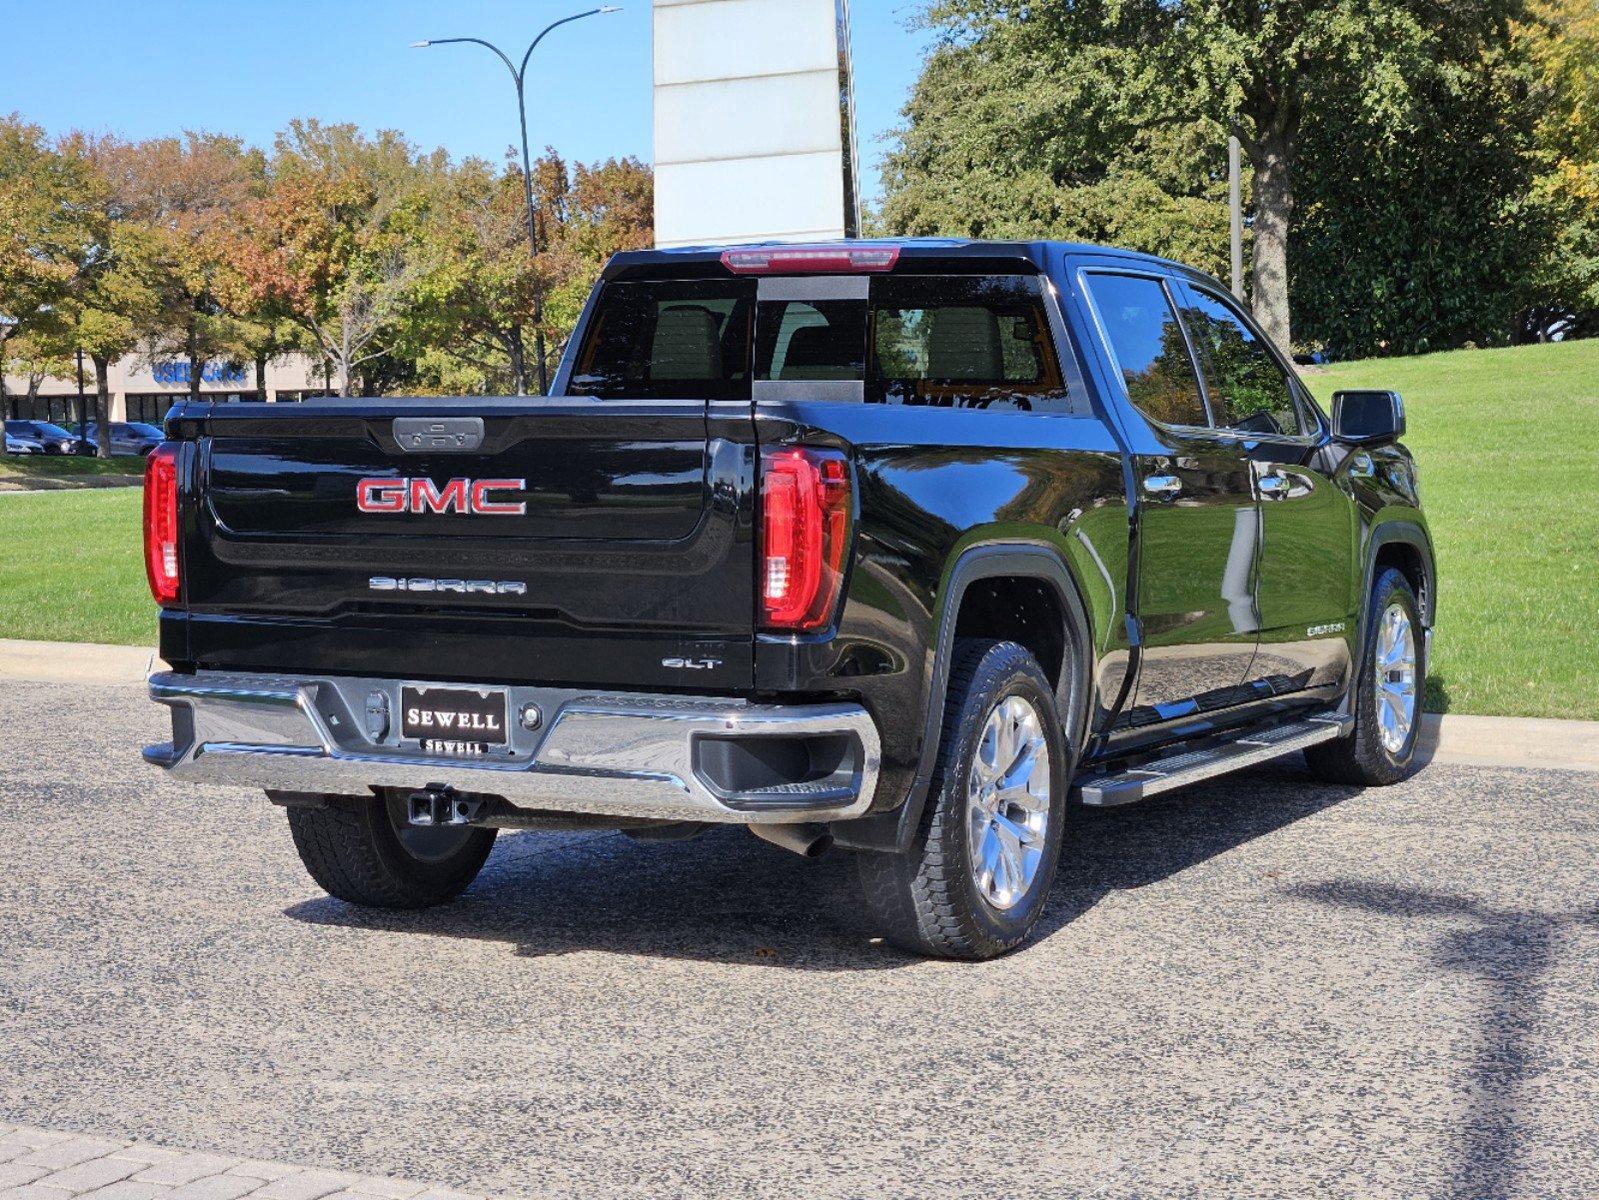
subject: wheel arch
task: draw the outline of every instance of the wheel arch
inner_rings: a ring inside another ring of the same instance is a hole
[[[1431,629],[1435,619],[1436,603],[1436,569],[1431,541],[1424,527],[1407,520],[1390,520],[1377,525],[1373,530],[1368,543],[1365,566],[1363,595],[1368,598],[1380,570],[1392,566],[1406,576],[1416,594],[1421,608],[1424,626]]]
[[[1375,525],[1366,544],[1366,562],[1361,597],[1370,597],[1379,571],[1391,565],[1408,579],[1422,608],[1422,624],[1430,630],[1438,614],[1438,568],[1433,556],[1433,542],[1423,526],[1409,520],[1386,520]]]
[[[1092,624],[1080,589],[1063,555],[1054,547],[1037,541],[988,542],[965,549],[954,561],[940,591],[930,686],[924,698],[922,745],[907,800],[896,809],[833,826],[839,845],[866,850],[899,851],[909,846],[921,821],[939,748],[953,652],[957,636],[986,636],[1016,641],[1037,655],[1042,647],[1053,661],[1039,660],[1054,688],[1058,710],[1066,717],[1066,743],[1075,762],[1086,739],[1094,669]],[[1059,632],[1038,626],[1040,610],[1031,607],[1018,618],[997,610],[996,600],[1039,591],[1048,597],[1060,622]]]
[[[1360,674],[1370,648],[1370,598],[1380,572],[1392,566],[1404,575],[1416,594],[1427,642],[1424,665],[1430,667],[1431,631],[1435,620],[1437,582],[1435,561],[1430,536],[1423,525],[1401,518],[1381,522],[1372,529],[1364,555],[1358,634],[1356,669],[1351,672],[1349,687],[1340,706],[1340,711],[1350,711],[1357,691]]]

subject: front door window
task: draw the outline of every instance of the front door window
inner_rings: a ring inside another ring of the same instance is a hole
[[[1290,381],[1262,338],[1255,334],[1224,300],[1201,289],[1189,288],[1182,313],[1196,347],[1216,426],[1272,436],[1301,436],[1305,431],[1305,424]]]

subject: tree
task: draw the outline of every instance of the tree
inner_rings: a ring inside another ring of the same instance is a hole
[[[562,353],[596,277],[612,252],[645,247],[653,243],[653,178],[649,168],[634,158],[570,167],[552,149],[534,165],[535,200],[541,226],[541,252],[535,265],[526,242],[521,177],[514,167],[498,174],[488,164],[470,160],[450,175],[440,200],[431,207],[425,232],[427,271],[418,285],[412,349],[431,385],[445,391],[486,391],[508,386],[525,395],[535,377],[533,289],[541,287],[545,297],[543,334],[553,361]]]
[[[234,356],[239,350],[239,332],[217,295],[229,245],[226,228],[232,214],[249,198],[265,171],[261,153],[247,150],[239,138],[190,131],[179,137],[157,138],[128,147],[116,160],[122,176],[114,182],[124,198],[123,219],[140,223],[151,232],[152,268],[161,303],[160,328],[150,331],[154,341],[180,353],[188,361],[189,398],[198,401],[205,364],[214,357]]]
[[[27,396],[29,400],[36,399],[45,380],[52,377],[66,377],[73,369],[73,357],[70,349],[50,330],[15,335],[0,341],[0,370],[23,375],[27,380]]]
[[[1534,156],[1538,171],[1533,197],[1555,230],[1543,262],[1538,298],[1525,312],[1516,333],[1524,340],[1544,340],[1552,336],[1599,336],[1599,9],[1589,0],[1538,0],[1530,16],[1516,31],[1531,63],[1533,109],[1537,114]]]
[[[424,233],[430,265],[418,287],[418,319],[412,330],[421,343],[414,348],[420,357],[432,344],[479,372],[484,381],[503,374],[508,364],[508,383],[517,395],[527,395],[531,375],[528,348],[533,317],[535,277],[526,237],[524,193],[518,174],[497,171],[481,160],[468,160],[443,183],[438,203],[431,209]]]
[[[405,334],[401,326],[424,270],[418,235],[432,187],[447,164],[442,153],[421,157],[396,133],[386,131],[369,140],[352,126],[297,121],[278,138],[265,197],[244,219],[245,234],[234,234],[235,266],[260,310],[294,321],[334,367],[339,395],[350,396],[359,370],[392,352]]]
[[[110,458],[109,368],[112,362],[134,351],[161,323],[162,304],[159,283],[163,250],[152,229],[130,219],[129,160],[134,148],[115,137],[72,132],[58,141],[55,152],[78,169],[80,189],[75,199],[71,260],[67,284],[50,309],[50,332],[91,357],[96,373],[95,423],[100,431],[97,455]]]
[[[535,262],[528,254],[519,163],[500,170],[474,160],[453,168],[442,151],[422,155],[395,132],[364,135],[353,126],[294,121],[267,156],[228,136],[195,132],[137,143],[77,132],[50,144],[41,130],[14,117],[0,120],[0,315],[27,317],[14,331],[45,355],[83,350],[94,359],[103,421],[110,362],[138,351],[187,357],[190,397],[198,397],[205,364],[214,357],[255,362],[259,395],[271,360],[294,350],[319,355],[342,395],[429,384],[526,391],[537,364],[534,343],[560,354],[606,257],[617,250],[648,246],[652,240],[653,183],[649,168],[632,158],[571,167],[552,150],[532,165],[543,249]],[[544,322],[535,328],[538,294],[548,297]]]
[[[562,208],[562,221],[552,241],[549,263],[544,267],[550,282],[546,315],[553,358],[560,359],[594,283],[613,253],[650,248],[654,243],[654,182],[651,168],[633,157],[598,162],[590,166],[576,164]]]
[[[210,232],[208,254],[215,267],[212,285],[216,305],[230,320],[230,338],[242,357],[254,364],[257,399],[264,402],[268,396],[267,373],[272,362],[292,352],[312,352],[317,347],[300,323],[295,320],[288,295],[279,288],[287,282],[277,257],[279,249],[272,207],[264,191],[232,206]]]
[[[1339,0],[1122,0],[1042,0],[929,0],[923,20],[941,36],[906,113],[910,123],[888,165],[886,219],[891,228],[951,226],[969,206],[999,203],[1001,213],[1053,215],[1049,231],[1119,232],[1148,238],[1140,248],[1169,251],[1173,235],[1139,225],[1173,224],[1177,239],[1200,239],[1217,249],[1198,257],[1202,266],[1224,261],[1212,197],[1219,197],[1227,130],[1236,129],[1252,167],[1253,304],[1257,318],[1279,345],[1290,346],[1289,251],[1296,205],[1295,174],[1305,122],[1330,92],[1350,101],[1367,124],[1391,133],[1418,119],[1412,98],[1501,46],[1520,0],[1368,0],[1357,7]]]
[[[1137,123],[1114,87],[1097,84],[1091,70],[1072,70],[1009,24],[990,23],[983,36],[936,9],[929,19],[945,36],[929,59],[904,113],[908,120],[885,164],[886,201],[880,222],[887,232],[925,236],[948,235],[1003,239],[1049,237],[1129,245],[1221,272],[1227,268],[1225,129],[1195,112],[1187,121]],[[1122,89],[1144,86],[1129,78]]]
[[[47,336],[60,324],[60,308],[78,282],[85,263],[85,247],[99,240],[91,200],[95,192],[92,170],[82,156],[60,153],[47,142],[43,130],[14,116],[0,117],[0,315],[7,319],[0,327],[0,357],[6,354],[4,342],[36,335]]]
[[[1353,80],[1343,92],[1329,87],[1302,131],[1302,165],[1298,177],[1299,213],[1292,244],[1296,269],[1292,286],[1300,340],[1340,358],[1404,353],[1508,341],[1522,311],[1535,302],[1539,271],[1553,232],[1545,212],[1531,200],[1535,163],[1531,153],[1534,119],[1523,61],[1508,46],[1412,81],[1404,114],[1388,122],[1372,119]]]

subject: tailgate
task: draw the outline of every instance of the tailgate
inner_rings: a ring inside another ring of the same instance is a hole
[[[753,427],[746,407],[713,418],[707,401],[554,399],[306,402],[298,405],[231,405],[210,410],[200,427],[196,460],[198,499],[184,547],[192,661],[219,667],[364,672],[396,677],[645,686],[748,687],[753,639]]]

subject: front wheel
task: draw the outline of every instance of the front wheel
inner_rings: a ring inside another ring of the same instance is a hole
[[[1065,823],[1068,755],[1050,684],[1032,655],[1016,643],[964,640],[956,645],[937,765],[918,834],[908,853],[862,852],[858,857],[859,874],[870,911],[889,940],[903,949],[928,956],[977,960],[992,958],[1017,948],[1026,940],[1041,915],[1057,869]]]
[[[1403,574],[1391,568],[1379,573],[1370,598],[1364,656],[1356,676],[1354,701],[1355,729],[1347,737],[1307,749],[1306,760],[1314,773],[1327,781],[1362,786],[1388,785],[1402,780],[1410,771],[1421,726],[1423,685],[1425,678],[1425,642],[1417,597]]]
[[[319,807],[289,807],[288,818],[295,846],[310,875],[328,894],[352,904],[383,909],[406,910],[436,906],[453,900],[474,881],[492,848],[497,830],[463,826],[411,827],[404,799],[327,796]]]

